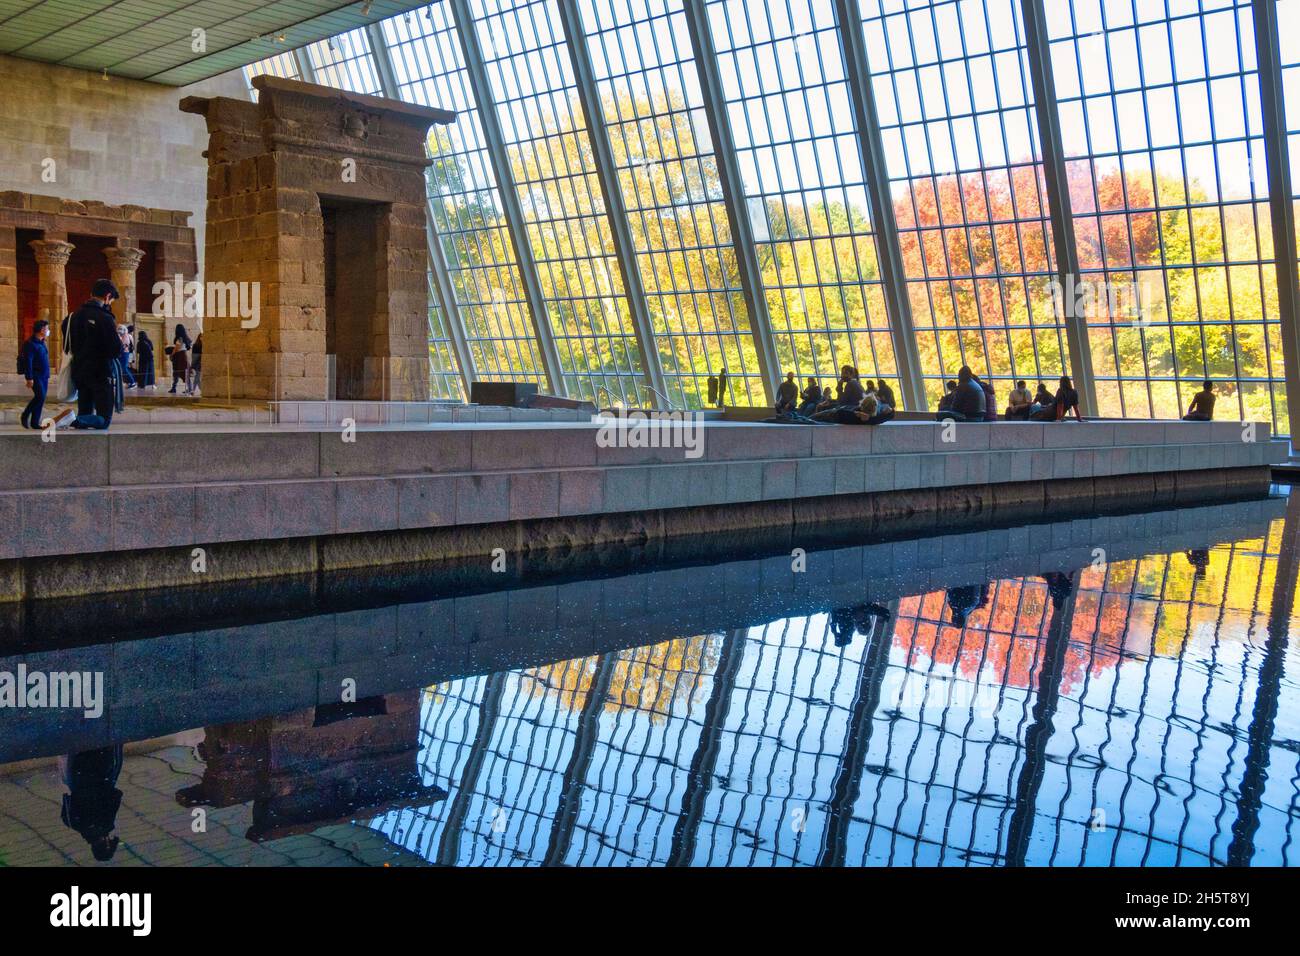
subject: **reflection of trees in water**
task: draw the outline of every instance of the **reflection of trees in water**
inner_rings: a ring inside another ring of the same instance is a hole
[[[1184,553],[1151,556],[1081,571],[1074,605],[1071,637],[1062,673],[1062,692],[1069,694],[1090,671],[1093,676],[1116,667],[1122,658],[1177,657],[1192,647],[1213,642],[1248,642],[1260,629],[1268,609],[1276,571],[1278,519],[1268,540],[1255,539],[1209,549],[1203,572]],[[1033,687],[1051,617],[1047,586],[1037,577],[994,582],[988,606],[970,611],[964,629],[950,625],[945,592],[940,591],[901,600],[893,644],[911,657],[920,657],[948,667],[968,680],[984,679],[1019,688]]]
[[[695,679],[698,674],[712,674],[717,664],[723,638],[719,635],[700,635],[675,639],[651,646],[616,652],[618,658],[605,707],[605,711],[632,709],[646,714],[652,723],[659,723],[672,713],[689,714],[704,701],[708,683]],[[519,676],[519,683],[523,693],[530,697],[554,697],[564,709],[577,713],[582,707],[597,671],[599,655],[586,658],[552,664],[522,672]]]

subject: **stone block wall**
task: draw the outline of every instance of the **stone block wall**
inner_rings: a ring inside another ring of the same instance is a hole
[[[123,294],[114,307],[119,322],[147,330],[158,346],[167,340],[179,320],[196,332],[200,321],[185,318],[178,303],[154,316],[153,281],[180,276],[186,282],[195,278],[198,268],[194,229],[189,225],[190,211],[153,208],[133,204],[115,205],[92,199],[70,199],[8,190],[0,192],[0,354],[13,357],[23,336],[43,313],[54,325],[50,342],[52,362],[59,364],[59,319],[89,296],[91,283],[99,278],[110,278]],[[21,378],[16,374],[11,360],[0,366],[0,394],[26,394]]]
[[[177,112],[177,100],[186,95],[245,97],[245,84],[240,70],[179,89],[117,77],[106,80],[98,73],[0,55],[0,121],[5,145],[0,150],[0,192],[11,190],[47,197],[46,212],[60,213],[60,199],[83,207],[78,214],[96,216],[96,205],[187,211],[202,251],[207,164],[202,154],[206,134],[201,119]],[[55,160],[53,181],[42,176],[45,159]]]

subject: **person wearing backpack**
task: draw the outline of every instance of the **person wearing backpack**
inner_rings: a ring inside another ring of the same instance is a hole
[[[101,278],[92,286],[92,297],[64,320],[64,340],[72,355],[71,377],[77,388],[77,415],[72,428],[104,430],[109,429],[115,408],[114,383],[117,363],[122,351],[122,344],[117,333],[116,319],[110,308],[111,302],[120,295],[111,281]]]
[[[33,396],[21,414],[22,427],[40,430],[43,407],[48,390],[50,371],[49,353],[45,341],[49,333],[49,322],[43,319],[35,323],[31,337],[23,344],[18,357],[18,373],[24,376],[27,385]]]

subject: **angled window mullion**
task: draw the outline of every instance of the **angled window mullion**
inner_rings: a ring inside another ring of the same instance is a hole
[[[894,219],[878,113],[870,83],[862,28],[863,18],[858,0],[835,0],[834,11],[859,144],[865,184],[868,193],[877,241],[879,264],[901,387],[907,408],[923,411],[927,406],[922,379],[918,347],[908,292],[898,227]]]
[[[777,384],[780,378],[780,365],[757,254],[757,246],[748,214],[737,158],[734,137],[717,67],[717,56],[712,39],[705,0],[683,0],[707,119],[713,143],[743,294],[750,317],[750,327],[759,363],[764,390],[769,403],[775,404]]]
[[[501,125],[494,95],[487,77],[473,17],[466,0],[449,0],[460,39],[468,77],[479,106],[479,117],[513,246],[547,379],[553,394],[567,396],[567,390],[537,271],[509,158],[506,153]]]
[[[426,239],[432,275],[429,282],[431,295],[439,302],[445,318],[467,399],[470,395],[472,383],[477,376],[460,312],[435,226],[431,199],[426,189]],[[371,23],[366,28],[372,54],[385,97],[397,100],[401,99],[397,80],[388,46],[379,23]],[[430,338],[434,331],[430,325]]]
[[[1056,276],[1063,293],[1060,298],[1075,387],[1079,394],[1081,411],[1086,417],[1098,414],[1098,403],[1086,316],[1079,314],[1077,290],[1082,282],[1069,190],[1054,79],[1052,72],[1045,12],[1042,8],[1042,0],[1021,0],[1027,52],[1033,84],[1035,113],[1055,251]]]
[[[1252,6],[1263,119],[1265,153],[1277,288],[1278,306],[1284,365],[1288,415],[1295,415],[1300,406],[1300,272],[1298,268],[1295,213],[1281,68],[1280,40],[1278,30],[1276,6],[1273,2],[1254,2]],[[1287,431],[1295,433],[1292,425]]]
[[[306,82],[313,83],[318,83],[315,69],[311,61],[309,53],[305,46],[293,50],[292,53],[296,63],[299,76]]]

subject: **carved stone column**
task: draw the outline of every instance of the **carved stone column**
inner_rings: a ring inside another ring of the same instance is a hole
[[[103,249],[110,271],[110,279],[121,295],[111,306],[118,324],[124,325],[133,323],[137,311],[136,294],[136,271],[145,253],[141,249],[119,246],[112,246]]]
[[[29,244],[34,251],[38,267],[38,317],[47,319],[50,323],[49,353],[52,367],[57,369],[62,355],[61,324],[68,311],[65,268],[74,249],[74,245],[60,239],[33,240]]]

